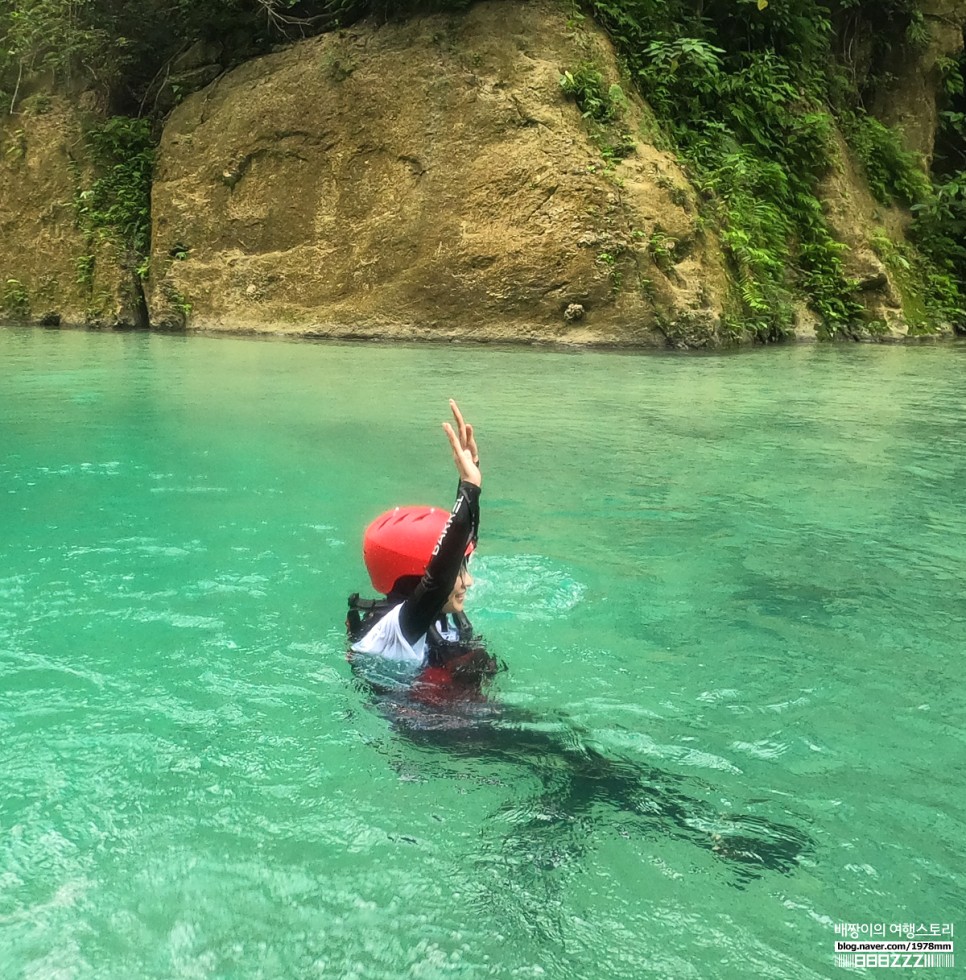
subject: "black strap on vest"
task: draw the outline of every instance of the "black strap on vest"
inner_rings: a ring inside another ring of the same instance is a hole
[[[455,679],[478,680],[505,668],[488,653],[481,637],[476,634],[468,618],[462,613],[451,614],[458,631],[458,639],[448,640],[442,636],[436,624],[431,627],[427,635],[427,666],[445,668]]]
[[[362,599],[358,593],[354,593],[348,597],[348,611],[346,621],[346,628],[350,642],[355,643],[368,633],[370,629],[398,603],[392,602],[385,598],[375,599]]]

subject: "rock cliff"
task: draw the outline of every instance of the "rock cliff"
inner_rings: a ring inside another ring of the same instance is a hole
[[[433,16],[321,36],[245,64],[178,106],[165,127],[153,195],[152,315],[159,322],[224,329],[240,328],[330,335],[590,340],[629,343],[714,342],[728,298],[725,269],[715,240],[699,230],[693,192],[673,157],[638,139],[634,154],[606,169],[577,107],[561,92],[560,71],[591,59],[617,82],[618,69],[610,43],[594,30],[574,31],[558,6],[486,2],[459,16]],[[625,109],[627,130],[639,133],[647,108],[631,100]],[[654,240],[665,244],[655,261]]]
[[[152,189],[152,239],[147,296],[151,325],[161,328],[253,331],[304,335],[709,346],[745,339],[736,324],[740,305],[712,219],[673,153],[665,151],[649,109],[623,80],[612,44],[589,18],[574,24],[567,9],[546,0],[525,3],[484,0],[463,13],[417,17],[394,23],[363,21],[351,28],[298,42],[223,73],[216,46],[196,45],[172,66],[204,86],[171,111],[163,127]],[[0,318],[110,326],[138,325],[147,317],[132,259],[77,218],[93,173],[83,132],[99,118],[95,105],[40,89],[0,124]],[[821,184],[826,221],[843,249],[843,263],[875,330],[900,337],[908,330],[910,301],[900,253],[910,212],[876,202],[841,136],[833,133],[836,162]],[[966,0],[927,0],[928,43],[892,73],[878,115],[901,126],[908,146],[928,158],[935,138],[942,59],[961,50]],[[561,72],[592,63],[618,95],[619,119],[602,126],[588,119],[560,87]],[[801,302],[796,330],[801,337],[815,336],[818,323]]]
[[[939,120],[936,93],[942,83],[942,61],[962,51],[964,26],[966,22],[966,0],[924,0],[924,22],[925,38],[915,58],[909,58],[904,52],[891,63],[888,78],[876,101],[875,114],[885,122],[898,127],[908,148],[920,154],[927,162],[931,160]]]
[[[6,320],[115,326],[137,323],[130,273],[123,271],[117,250],[107,241],[84,230],[78,220],[78,196],[92,173],[83,135],[87,113],[68,97],[39,93],[26,100],[22,112],[0,121],[0,315]]]

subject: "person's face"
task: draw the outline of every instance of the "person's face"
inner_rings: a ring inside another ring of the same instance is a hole
[[[443,613],[461,613],[463,610],[466,593],[469,588],[473,585],[473,579],[469,571],[466,563],[464,562],[454,587],[443,608]]]

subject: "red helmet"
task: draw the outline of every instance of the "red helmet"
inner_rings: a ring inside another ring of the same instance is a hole
[[[404,576],[423,576],[436,544],[450,516],[449,510],[425,506],[396,507],[378,517],[365,530],[363,545],[363,558],[372,583],[378,592],[388,594],[398,579]],[[471,553],[475,545],[471,541],[466,551],[467,555]]]

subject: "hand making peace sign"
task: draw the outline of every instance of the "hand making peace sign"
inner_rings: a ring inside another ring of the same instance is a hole
[[[454,400],[450,399],[450,405],[456,425],[456,432],[450,423],[443,423],[443,428],[446,433],[450,443],[454,458],[461,480],[481,487],[482,478],[479,466],[479,456],[472,425],[465,422],[457,404]]]

